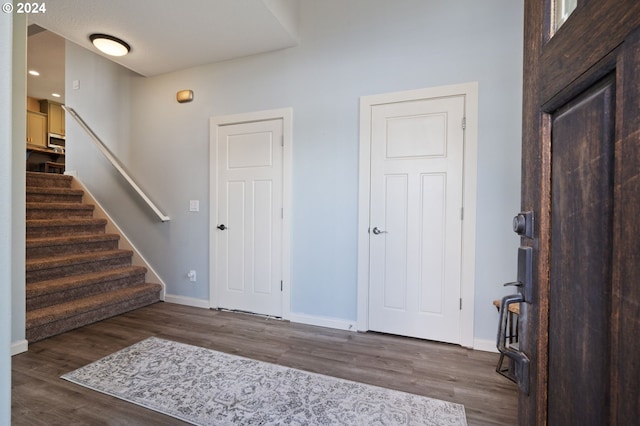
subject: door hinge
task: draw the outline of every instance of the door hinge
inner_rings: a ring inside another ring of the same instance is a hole
[[[284,136],[281,136],[281,146],[284,147]]]
[[[281,283],[281,293],[283,290],[283,281],[282,279],[280,285]]]
[[[464,220],[464,207],[461,207],[460,212],[461,221],[462,220]]]
[[[284,211],[282,207],[281,209],[281,217],[283,220],[284,216]]]
[[[462,120],[461,126],[464,131],[466,128],[466,117],[463,117]]]
[[[459,309],[462,310],[462,298],[460,298],[459,301]]]

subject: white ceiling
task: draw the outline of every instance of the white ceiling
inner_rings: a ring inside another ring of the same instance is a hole
[[[46,13],[29,15],[29,24],[35,24],[100,55],[88,40],[91,33],[105,33],[126,41],[131,47],[131,52],[123,57],[109,59],[144,76],[153,76],[192,67],[295,46],[298,42],[298,0],[109,0],[57,0],[46,3]],[[30,36],[28,42],[28,66],[36,66],[36,61],[54,66],[55,55],[61,55],[62,71],[64,75],[64,42],[61,54],[59,40],[45,32]],[[28,81],[28,93],[33,82],[31,76]],[[36,96],[51,98],[49,91],[47,96]]]
[[[27,75],[27,95],[39,99],[49,99],[64,103],[65,75],[65,40],[62,38],[48,31],[41,31],[28,37],[27,50],[27,64],[28,70],[35,70],[40,72],[40,76],[35,77],[31,75]],[[62,96],[58,98],[52,97],[52,93],[57,93]],[[31,27],[29,32],[33,32],[33,27]]]

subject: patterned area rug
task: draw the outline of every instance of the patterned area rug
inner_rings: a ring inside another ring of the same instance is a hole
[[[466,425],[465,411],[462,405],[321,375],[222,353],[203,348],[152,337],[62,376],[66,380],[110,395],[197,425],[427,425]]]

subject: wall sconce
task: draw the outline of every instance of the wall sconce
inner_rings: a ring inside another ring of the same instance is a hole
[[[184,103],[191,102],[193,99],[193,91],[191,90],[182,90],[177,92],[176,98],[178,103]]]
[[[104,34],[91,34],[89,38],[94,46],[104,53],[111,56],[123,56],[129,53],[131,49],[129,45],[122,40],[112,36]]]

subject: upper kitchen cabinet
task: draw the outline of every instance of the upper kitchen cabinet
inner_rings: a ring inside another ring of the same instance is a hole
[[[65,115],[61,104],[45,99],[40,100],[40,111],[48,115],[48,129],[49,135],[55,138],[60,138],[64,139],[65,135]]]

